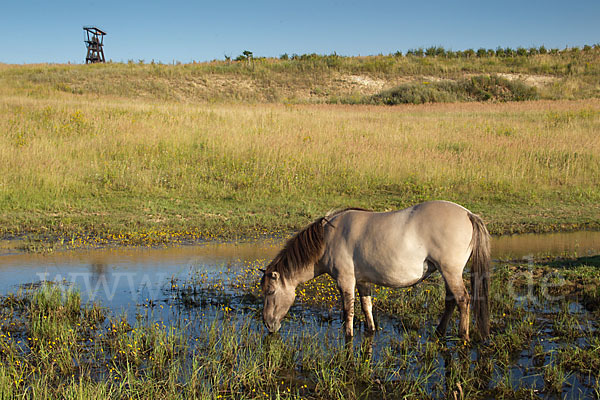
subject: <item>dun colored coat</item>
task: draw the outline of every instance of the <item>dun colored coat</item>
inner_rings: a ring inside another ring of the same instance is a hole
[[[348,337],[353,335],[354,294],[357,287],[368,330],[374,331],[370,284],[397,288],[409,287],[420,282],[436,270],[440,272],[445,282],[446,293],[445,308],[437,329],[437,334],[444,335],[453,310],[458,306],[460,313],[459,333],[464,340],[469,340],[469,310],[472,305],[480,336],[485,339],[489,332],[489,283],[490,255],[489,234],[482,220],[462,206],[446,201],[431,201],[397,211],[379,213],[353,208],[342,210],[318,219],[290,239],[263,272],[261,286],[264,297],[263,321],[270,332],[278,332],[282,320],[295,299],[295,289],[299,284],[327,272],[336,281],[343,300],[345,332]],[[471,297],[465,288],[462,275],[468,259],[472,258],[471,275]]]

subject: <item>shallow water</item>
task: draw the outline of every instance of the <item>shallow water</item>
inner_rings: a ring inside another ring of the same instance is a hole
[[[163,292],[173,278],[184,280],[195,274],[201,273],[217,277],[240,268],[246,263],[271,260],[283,243],[271,240],[267,241],[236,243],[209,243],[200,245],[165,248],[113,248],[65,251],[46,254],[18,253],[0,253],[0,296],[16,290],[19,286],[44,280],[69,282],[78,286],[85,300],[95,300],[116,311],[126,310],[151,299],[156,301],[164,297]],[[570,233],[532,234],[494,237],[492,243],[493,258],[524,259],[538,255],[551,256],[600,254],[600,232],[583,231]]]
[[[78,287],[84,300],[96,301],[115,311],[133,312],[139,304],[150,301],[159,301],[164,298],[164,291],[169,288],[173,279],[186,280],[196,274],[202,273],[214,277],[223,276],[227,271],[241,267],[245,261],[262,259],[265,254],[273,254],[276,250],[272,243],[241,243],[209,244],[198,246],[163,248],[116,248],[64,251],[46,254],[36,254],[22,253],[0,255],[0,295],[18,290],[23,285],[43,281],[65,282]]]
[[[218,280],[226,279],[245,265],[256,264],[262,266],[272,258],[281,247],[282,241],[209,243],[200,245],[163,248],[114,248],[62,251],[51,253],[0,253],[0,296],[16,291],[23,285],[43,281],[66,282],[79,288],[85,300],[97,301],[114,311],[134,312],[141,304],[163,300],[173,280],[185,281],[199,274]],[[492,238],[493,259],[527,259],[537,256],[585,256],[600,254],[600,232],[583,231],[570,233],[531,234],[497,237]]]

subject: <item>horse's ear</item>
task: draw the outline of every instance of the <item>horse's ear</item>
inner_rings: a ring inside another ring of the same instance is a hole
[[[259,268],[259,272],[260,270],[264,275],[266,273],[265,269],[263,269]]]
[[[270,275],[272,279],[278,280],[279,278],[279,273],[276,271],[272,271]]]

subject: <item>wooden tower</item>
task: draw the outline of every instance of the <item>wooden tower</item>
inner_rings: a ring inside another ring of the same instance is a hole
[[[103,50],[103,37],[106,33],[98,28],[89,26],[83,26],[84,34],[84,41],[86,45],[87,50],[86,63],[92,63],[105,62],[105,58]]]

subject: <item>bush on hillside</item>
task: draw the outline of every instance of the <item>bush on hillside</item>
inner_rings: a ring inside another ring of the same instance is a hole
[[[454,81],[448,81],[413,83],[404,84],[364,99],[366,103],[391,105],[400,104],[416,104],[442,102],[471,101],[497,101],[501,102],[534,100],[539,97],[536,88],[527,85],[519,81],[513,81],[494,75],[481,75]]]

